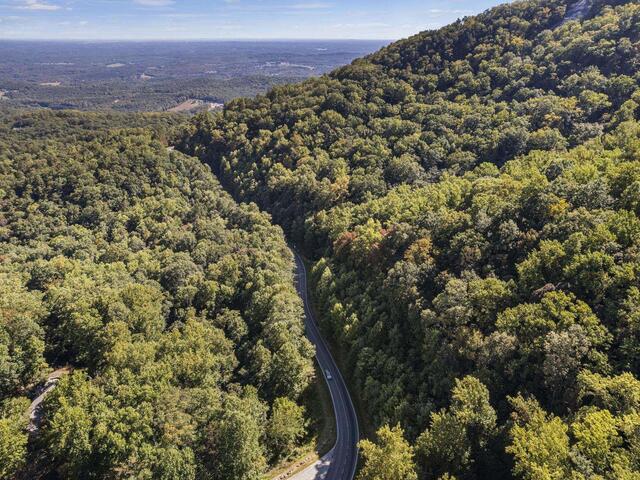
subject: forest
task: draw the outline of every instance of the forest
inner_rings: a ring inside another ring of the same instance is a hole
[[[626,0],[593,0],[584,15],[567,20],[575,0],[529,0],[506,4],[438,30],[427,31],[394,44],[323,77],[271,89],[266,95],[229,102],[220,114],[200,114],[182,129],[177,148],[206,162],[237,200],[257,202],[313,259],[314,298],[326,332],[346,358],[351,386],[367,422],[367,440],[361,442],[360,480],[432,479],[615,480],[640,479],[640,108],[640,4]]]
[[[202,162],[167,148],[167,137],[181,118],[160,114],[127,114],[2,111],[0,125],[0,478],[139,479],[259,479],[267,467],[290,455],[307,434],[307,416],[301,398],[313,380],[313,347],[303,336],[302,305],[293,284],[293,260],[281,230],[254,206],[236,204]],[[40,416],[30,426],[26,415],[35,386],[62,365],[68,372],[44,399]]]

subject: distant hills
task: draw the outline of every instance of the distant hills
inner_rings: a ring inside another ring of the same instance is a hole
[[[161,111],[170,109],[188,100],[194,99],[209,103],[223,103],[239,96],[251,96],[265,92],[274,85],[297,81],[326,73],[358,57],[371,53],[388,42],[380,41],[212,41],[190,42],[90,42],[0,41],[0,91],[4,91],[8,104],[21,107],[43,107],[57,109],[140,111]]]

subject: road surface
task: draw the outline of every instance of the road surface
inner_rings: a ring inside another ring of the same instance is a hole
[[[53,372],[48,376],[44,385],[40,389],[36,398],[31,403],[28,411],[29,423],[27,430],[32,434],[36,434],[40,426],[41,420],[41,409],[42,403],[47,394],[56,387],[62,377],[72,371],[71,367],[64,367]]]
[[[322,337],[308,299],[306,268],[299,254],[293,249],[296,263],[297,283],[298,292],[304,303],[306,332],[309,339],[316,347],[316,358],[329,388],[335,414],[337,436],[335,445],[331,451],[318,462],[299,474],[292,477],[293,480],[350,480],[354,479],[358,456],[359,429],[356,413],[346,385],[325,341]]]

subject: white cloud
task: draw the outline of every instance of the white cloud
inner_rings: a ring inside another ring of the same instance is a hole
[[[298,10],[312,10],[329,8],[331,5],[327,3],[300,3],[292,5],[291,4],[291,8]]]
[[[61,7],[57,5],[51,4],[44,1],[34,0],[24,0],[23,5],[16,7],[19,9],[25,10],[42,11],[53,11],[61,9]]]
[[[335,28],[383,28],[392,27],[392,25],[386,23],[378,22],[362,22],[360,23],[340,23],[333,26]]]
[[[171,5],[175,3],[174,0],[134,0],[135,3],[143,6],[150,7],[161,7]]]

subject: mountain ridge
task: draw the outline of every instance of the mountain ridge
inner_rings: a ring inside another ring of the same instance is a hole
[[[348,354],[354,385],[379,433],[373,442],[363,442],[363,478],[399,478],[385,463],[389,450],[402,459],[403,478],[443,479],[448,478],[635,478],[640,472],[640,455],[636,445],[639,383],[637,329],[639,250],[638,190],[640,5],[630,1],[595,1],[586,17],[562,23],[576,2],[545,0],[516,2],[394,44],[319,79],[273,89],[264,96],[231,102],[219,116],[198,115],[184,131],[179,147],[206,160],[237,199],[256,202],[318,259],[312,275],[324,324]],[[596,440],[602,428],[609,440]]]

